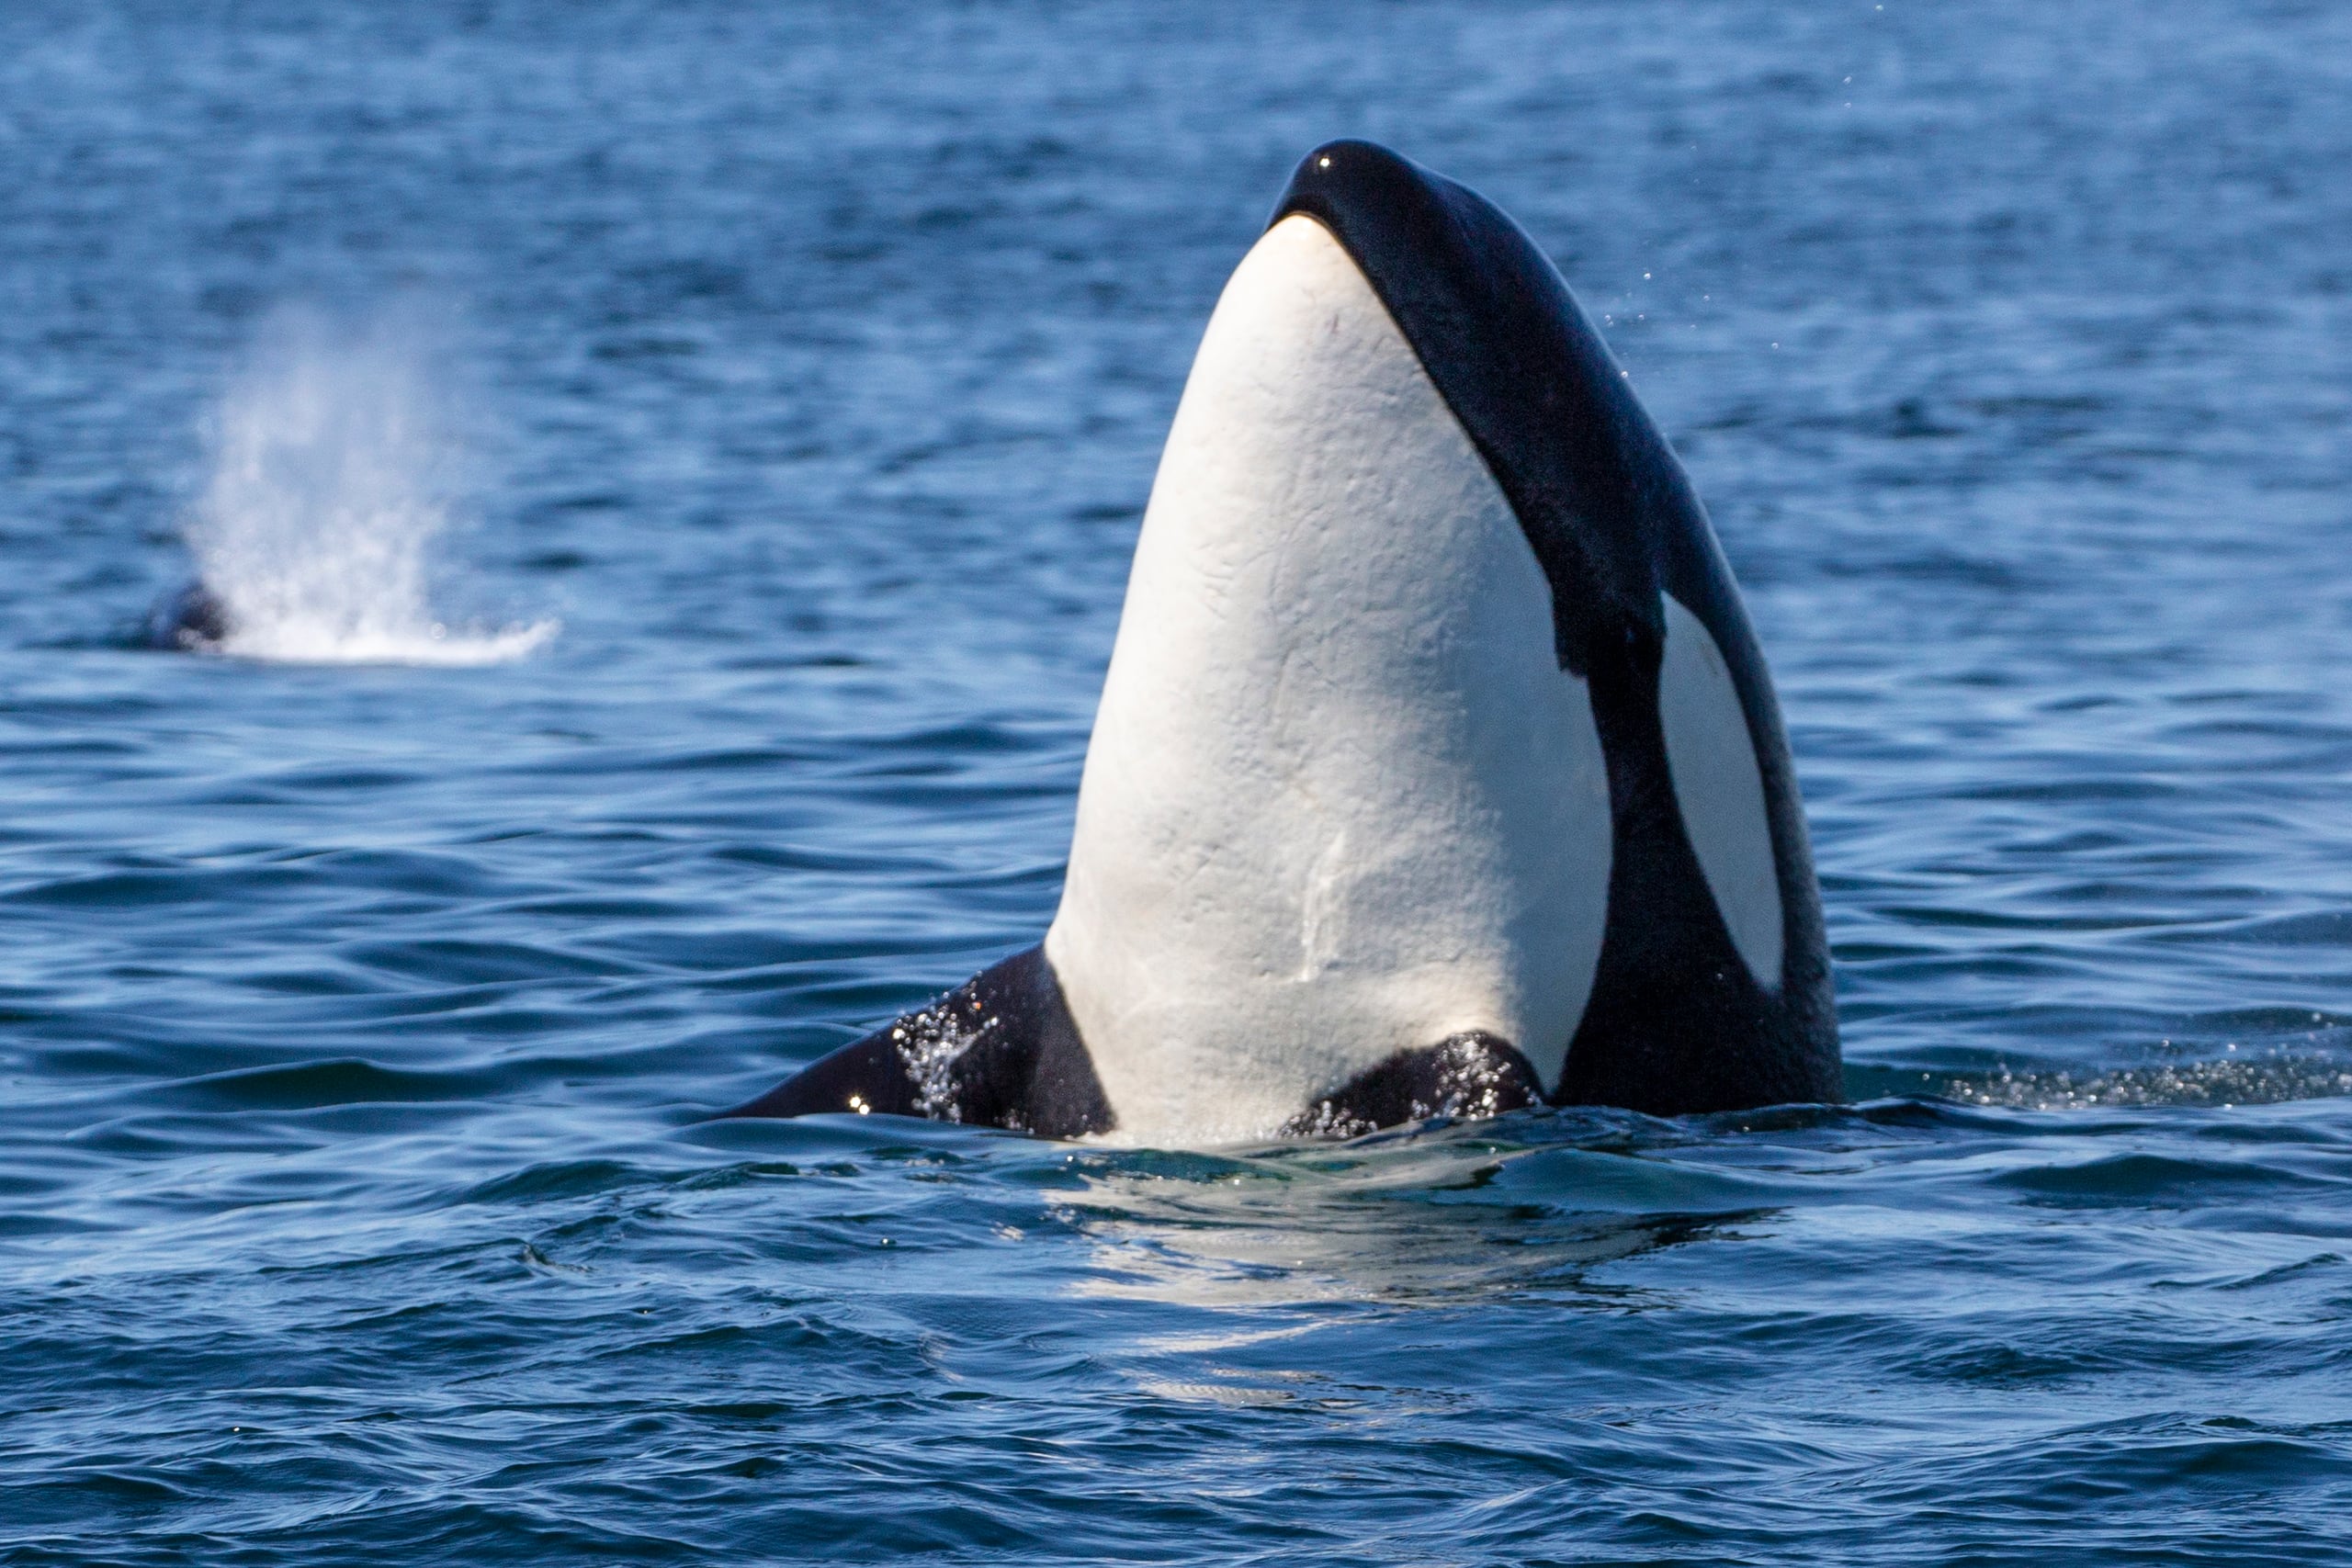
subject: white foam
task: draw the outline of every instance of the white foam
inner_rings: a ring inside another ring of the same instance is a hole
[[[272,320],[247,370],[232,385],[216,414],[212,475],[186,532],[202,580],[226,609],[232,630],[221,651],[265,660],[478,665],[516,659],[548,642],[560,627],[553,619],[497,626],[449,624],[431,604],[432,547],[453,522],[447,486],[455,450],[412,332],[390,318],[356,330],[338,330],[314,313],[288,311]]]

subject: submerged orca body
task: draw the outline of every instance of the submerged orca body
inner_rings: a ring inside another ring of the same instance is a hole
[[[159,598],[150,610],[141,628],[144,644],[154,649],[180,651],[207,651],[220,649],[232,635],[232,624],[225,603],[200,581],[192,581]]]
[[[1066,1135],[1116,1130],[1142,1141],[1197,1145],[1292,1133],[1348,1134],[1433,1115],[1484,1115],[1536,1103],[1601,1103],[1665,1115],[1841,1098],[1838,1045],[1818,894],[1788,750],[1768,673],[1732,578],[1689,479],[1556,271],[1510,220],[1481,197],[1370,143],[1340,141],[1310,153],[1218,302],[1182,396],[1149,502],[1082,780],[1065,892],[1046,940],[729,1114],[889,1111]]]

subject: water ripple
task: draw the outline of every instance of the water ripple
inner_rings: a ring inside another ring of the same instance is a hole
[[[2347,14],[2316,6],[1549,6],[1144,7],[351,6],[158,8],[114,1],[0,10],[0,1562],[40,1563],[885,1560],[1179,1562],[2332,1563],[2352,1497],[2352,595],[2344,567]],[[1855,1104],[1665,1121],[1590,1109],[1193,1155],[844,1117],[766,1126],[703,1118],[1037,936],[1056,903],[1078,773],[1151,469],[1207,309],[1299,150],[1361,132],[1494,194],[1566,267],[1706,495],[1781,685],[1823,874]],[[149,608],[200,567],[245,608],[245,658],[140,649]]]

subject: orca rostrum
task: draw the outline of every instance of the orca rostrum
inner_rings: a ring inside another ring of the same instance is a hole
[[[1792,763],[1769,674],[1729,570],[1688,477],[1556,270],[1507,215],[1474,192],[1366,141],[1340,141],[1310,153],[1216,304],[1177,411],[1150,497],[1083,773],[1063,897],[1044,941],[729,1114],[860,1111],[917,1115],[1066,1136],[1113,1131],[1142,1142],[1194,1145],[1295,1133],[1345,1134],[1436,1115],[1479,1116],[1538,1103],[1597,1103],[1668,1115],[1843,1097],[1824,919]]]

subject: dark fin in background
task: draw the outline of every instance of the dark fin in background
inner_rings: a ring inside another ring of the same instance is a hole
[[[1688,477],[1555,266],[1507,215],[1477,194],[1372,143],[1341,140],[1319,148],[1301,163],[1273,217],[1306,214],[1330,231],[1363,271],[1508,498],[1552,588],[1558,662],[1586,679],[1608,762],[1614,837],[1608,921],[1594,988],[1553,1100],[1672,1114],[1844,1098],[1834,1002],[1817,886],[1778,704],[1735,582]],[[1670,593],[1704,623],[1730,668],[1762,774],[1784,919],[1780,985],[1759,986],[1736,950],[1680,822],[1657,706],[1665,632],[1660,592]]]
[[[161,650],[202,651],[220,648],[232,634],[232,625],[225,604],[199,581],[193,581],[160,597],[149,612],[141,628],[145,645]]]
[[[1042,948],[1032,948],[995,964],[947,996],[820,1060],[764,1096],[720,1114],[725,1117],[787,1117],[823,1112],[898,1114],[1064,1137],[1109,1131],[1116,1122]]]
[[[1481,1031],[1453,1035],[1434,1046],[1400,1052],[1362,1073],[1285,1123],[1280,1131],[1283,1136],[1352,1137],[1401,1123],[1437,1117],[1479,1119],[1544,1103],[1541,1081],[1532,1065],[1514,1046]]]

